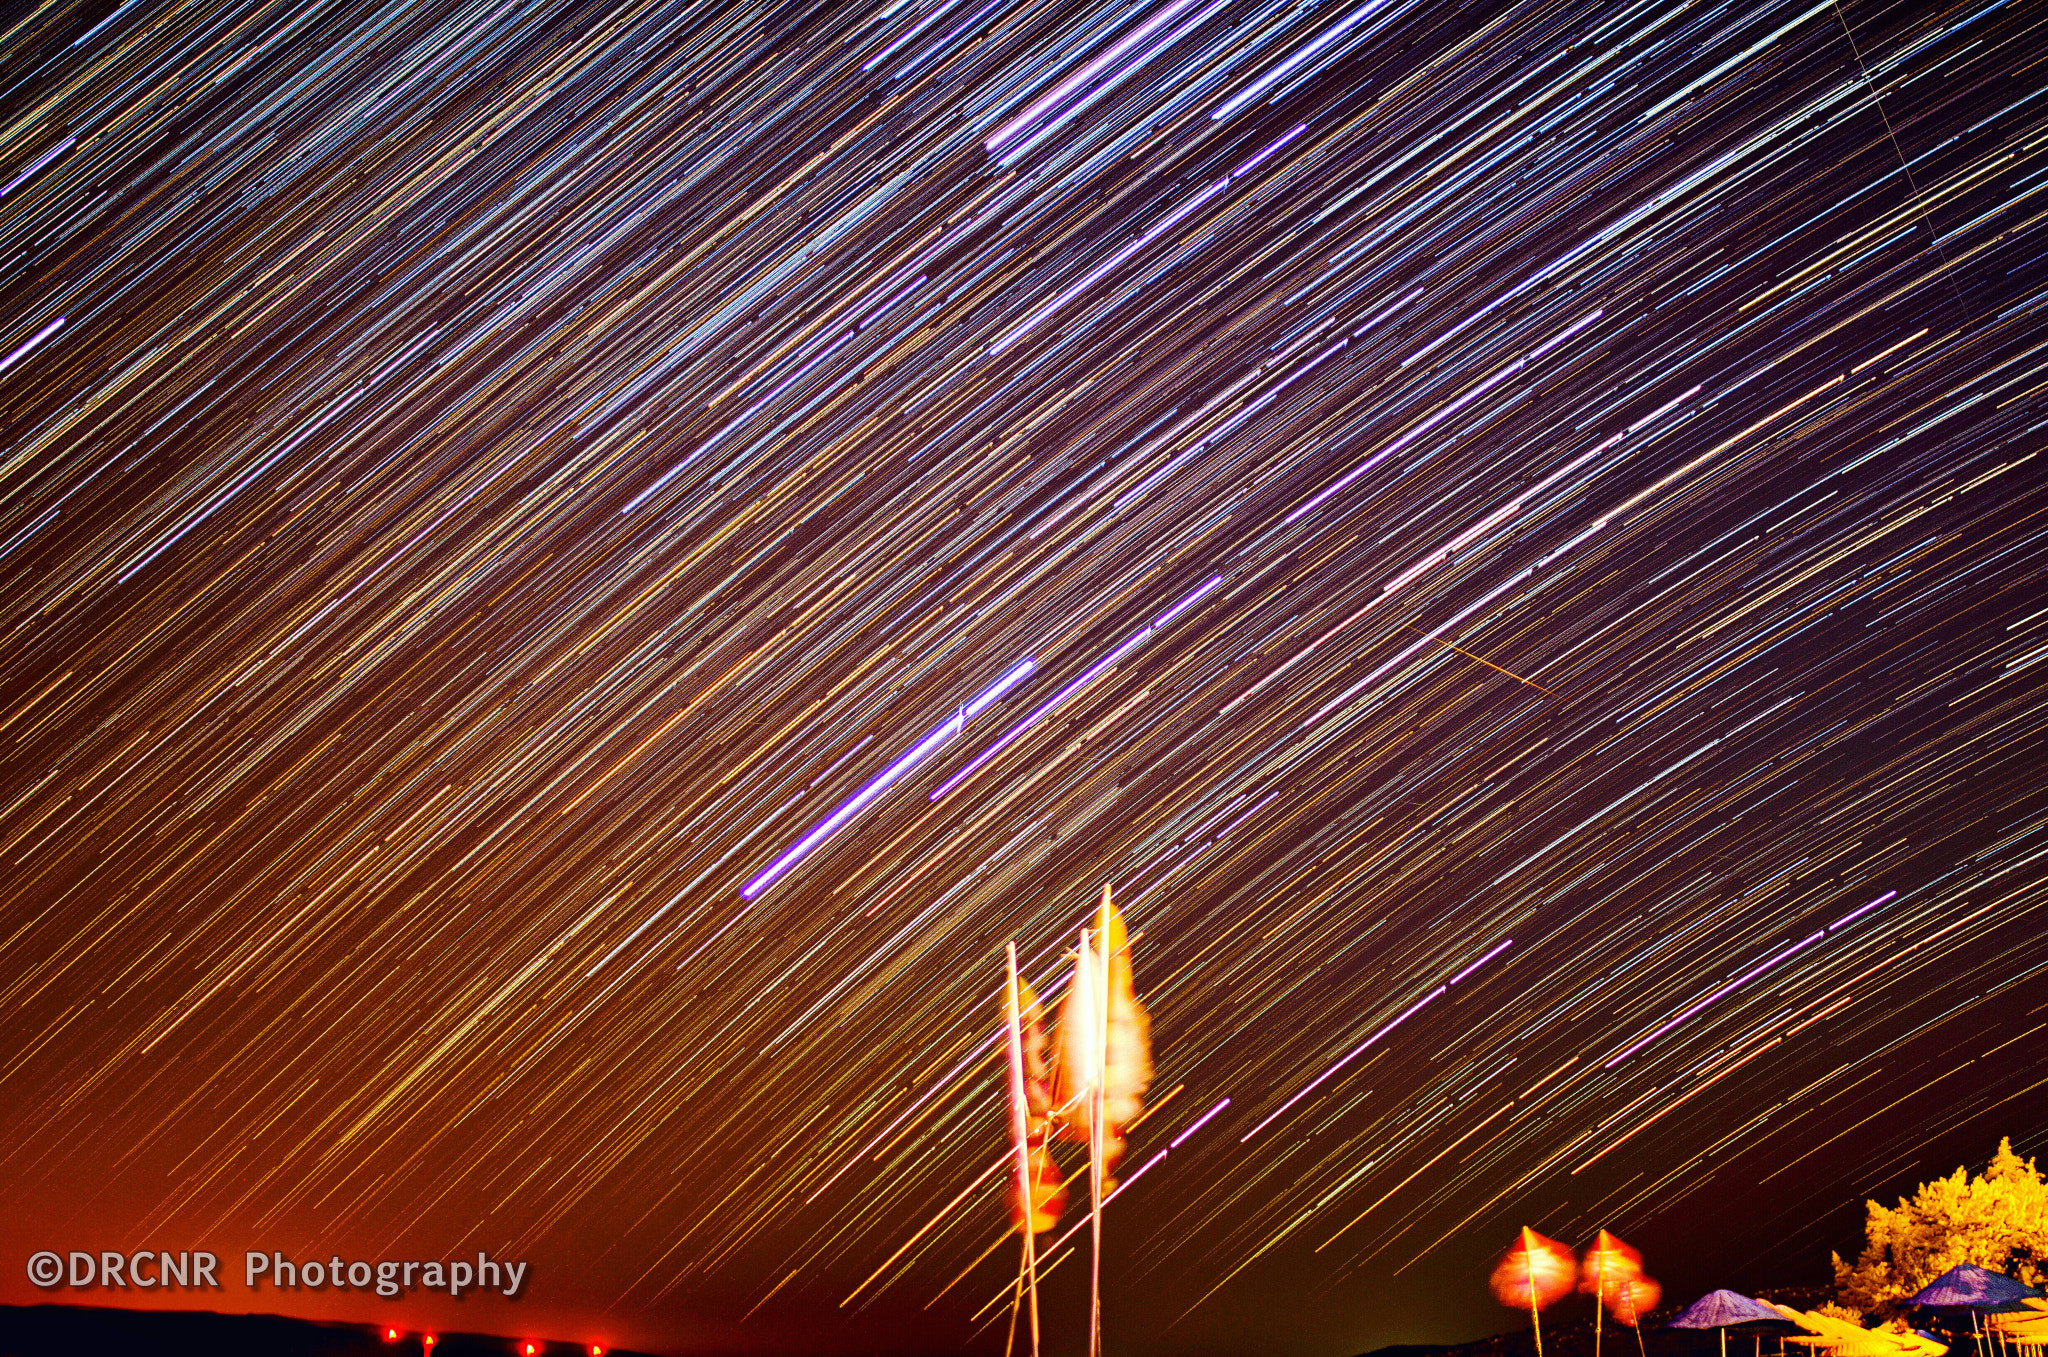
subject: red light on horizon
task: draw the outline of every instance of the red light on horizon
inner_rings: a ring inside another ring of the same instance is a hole
[[[605,1349],[602,1345],[593,1343],[589,1347],[590,1357],[605,1357]]]
[[[399,1336],[399,1331],[393,1327],[387,1327],[384,1334],[384,1339],[387,1343],[396,1341]]]

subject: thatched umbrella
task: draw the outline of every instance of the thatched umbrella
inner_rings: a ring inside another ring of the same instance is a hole
[[[2000,1273],[1975,1265],[1964,1264],[1951,1269],[1910,1298],[1909,1305],[1937,1308],[1981,1311],[2002,1308],[2028,1297],[2041,1297],[2041,1291]]]
[[[1596,1297],[1594,1357],[1599,1357],[1602,1343],[1602,1316],[1607,1309],[1614,1309],[1618,1316],[1625,1311],[1631,1315],[1635,1312],[1633,1284],[1643,1278],[1641,1253],[1602,1228],[1585,1254],[1581,1264],[1580,1290]],[[1638,1328],[1639,1348],[1642,1336]]]
[[[1728,1327],[1767,1324],[1795,1328],[1786,1317],[1762,1302],[1729,1290],[1723,1289],[1707,1293],[1668,1322],[1664,1327],[1702,1330],[1719,1329],[1721,1357],[1727,1357],[1726,1332]]]
[[[2008,1276],[1977,1265],[1963,1264],[1951,1269],[1910,1298],[1908,1305],[1953,1313],[1969,1313],[1973,1331],[1983,1337],[1977,1317],[1988,1312],[2015,1309],[2027,1298],[2038,1298],[2043,1294],[2037,1289]]]
[[[1514,1245],[1500,1260],[1489,1281],[1497,1300],[1512,1308],[1529,1308],[1538,1357],[1542,1354],[1539,1311],[1571,1292],[1578,1281],[1576,1255],[1567,1247],[1523,1226]]]

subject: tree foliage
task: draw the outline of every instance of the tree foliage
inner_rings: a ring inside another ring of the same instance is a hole
[[[2048,1280],[2048,1182],[2031,1159],[2021,1160],[2006,1138],[1982,1176],[1970,1177],[1962,1166],[1950,1176],[1920,1185],[1915,1195],[1889,1210],[1875,1201],[1866,1201],[1865,1245],[1854,1266],[1833,1255],[1837,1302],[1866,1317],[1897,1318],[1907,1299],[1954,1266],[1972,1264],[2005,1273],[2036,1287]]]

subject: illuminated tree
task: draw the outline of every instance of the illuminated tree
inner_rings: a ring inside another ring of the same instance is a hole
[[[1890,1210],[1868,1200],[1865,1245],[1854,1266],[1835,1254],[1833,1262],[1838,1303],[1861,1315],[1895,1319],[1904,1311],[1904,1301],[1952,1267],[1968,1263],[1998,1271],[2039,1287],[2048,1277],[2048,1181],[2033,1163],[2015,1154],[2006,1138],[1982,1176],[1971,1178],[1963,1166],[1948,1177],[1922,1184],[1915,1195]]]

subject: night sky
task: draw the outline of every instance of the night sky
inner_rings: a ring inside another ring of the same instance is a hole
[[[1857,1244],[1862,1203],[2015,1145],[2048,1152],[2048,10],[2014,1],[1453,3],[1449,0],[883,0],[859,4],[636,0],[24,0],[0,42],[0,1301],[205,1305],[699,1350],[997,1352],[1016,1258],[993,1166],[1005,1140],[995,1006],[1007,939],[1045,992],[1105,881],[1128,916],[1158,1072],[1106,1225],[1105,1324],[1114,1351],[1340,1355],[1512,1328],[1484,1279],[1520,1224],[1581,1246],[1604,1226],[1638,1247],[1668,1293],[1827,1280],[1827,1251]],[[530,1259],[520,1302],[242,1290],[243,1249],[302,1257]],[[232,1284],[211,1299],[33,1289],[34,1248],[216,1250]],[[1084,1344],[1086,1254],[1060,1250],[1045,1290],[1051,1352]]]

